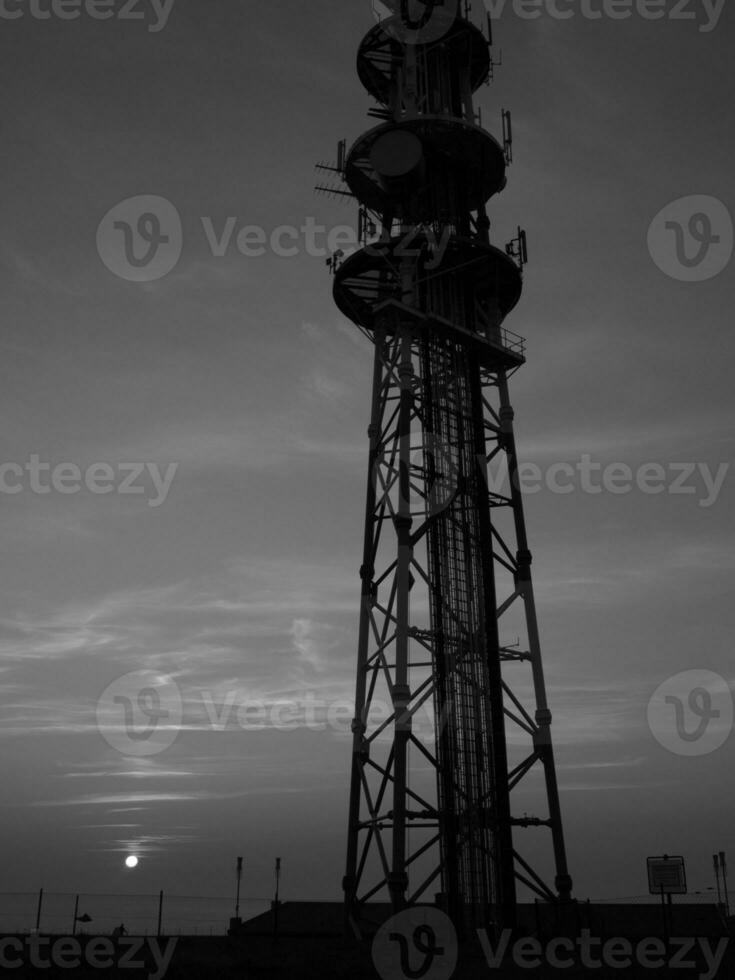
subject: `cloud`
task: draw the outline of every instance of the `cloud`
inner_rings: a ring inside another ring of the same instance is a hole
[[[308,618],[300,618],[292,620],[291,633],[293,644],[301,658],[308,664],[318,670],[322,670],[327,666],[328,658],[328,652],[335,649],[341,638],[334,626],[328,623],[318,622]]]
[[[41,290],[47,293],[64,295],[77,298],[85,295],[86,291],[73,285],[68,278],[55,273],[48,263],[43,263],[36,257],[31,258],[28,254],[23,253],[12,243],[0,240],[0,262],[25,285],[30,286],[35,291]],[[21,352],[26,353],[25,349],[21,348]]]
[[[237,799],[257,795],[269,795],[296,794],[307,791],[303,788],[282,786],[277,787],[251,788],[236,792],[194,791],[189,792],[145,793],[126,792],[109,794],[103,793],[93,794],[61,800],[49,800],[35,801],[26,805],[44,808],[98,806],[136,803],[149,804],[160,803],[205,802],[220,800]]]
[[[0,659],[6,703],[0,723],[0,734],[16,736],[25,733],[97,733],[96,700],[111,681],[134,670],[149,669],[173,677],[180,688],[184,705],[183,730],[212,728],[205,709],[204,694],[214,706],[235,695],[240,702],[258,698],[272,702],[282,695],[310,686],[330,665],[336,668],[330,683],[352,674],[353,659],[342,656],[343,647],[352,641],[355,624],[354,583],[346,583],[340,567],[284,561],[235,560],[207,575],[149,588],[119,590],[85,602],[75,601],[43,611],[38,602],[0,623]],[[64,675],[48,674],[47,666],[64,662]]]

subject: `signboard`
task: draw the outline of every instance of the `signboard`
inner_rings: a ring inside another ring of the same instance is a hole
[[[687,894],[687,889],[684,857],[664,855],[660,857],[647,857],[649,888],[650,894],[662,895]]]

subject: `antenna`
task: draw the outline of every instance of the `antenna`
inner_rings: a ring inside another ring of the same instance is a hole
[[[337,161],[336,165],[331,163],[321,162],[314,166],[317,171],[333,174],[337,174],[342,181],[345,182],[346,154],[346,139],[338,141],[337,148]],[[315,192],[323,194],[332,197],[341,197],[354,198],[352,192],[330,184],[320,184],[315,186]]]
[[[528,262],[527,236],[525,231],[518,227],[518,235],[506,245],[506,254],[515,260],[521,269],[521,271]]]
[[[499,50],[497,59],[493,54],[492,49],[494,46],[493,23],[492,25],[493,18],[489,12],[487,14],[487,43],[490,54],[489,61],[489,67],[486,81],[487,85],[494,81],[495,69],[503,66],[502,49]]]
[[[341,261],[345,254],[342,249],[337,249],[330,258],[325,259],[325,263],[332,274],[336,274],[341,264]]]
[[[368,109],[367,114],[372,117],[385,120],[393,120],[393,115],[390,110],[379,107],[372,107]]]
[[[316,170],[339,174],[338,175],[344,179],[346,156],[346,140],[338,141],[337,150],[337,165],[329,163],[321,162],[316,165]]]
[[[358,215],[358,240],[362,245],[366,245],[369,239],[375,236],[377,229],[375,222],[370,217],[367,209],[364,205],[359,208]]]
[[[328,185],[315,185],[315,190],[317,193],[324,194],[331,197],[344,197],[354,199],[354,195],[350,192],[346,190]]]
[[[513,160],[512,146],[513,142],[511,111],[503,109],[502,113],[503,145],[506,163],[510,165]]]

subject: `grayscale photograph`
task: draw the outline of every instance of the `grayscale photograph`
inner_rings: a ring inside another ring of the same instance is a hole
[[[735,976],[735,897],[728,862],[735,853],[735,355],[734,4],[715,0],[0,0],[1,159],[0,292],[0,978],[94,980],[732,980]]]

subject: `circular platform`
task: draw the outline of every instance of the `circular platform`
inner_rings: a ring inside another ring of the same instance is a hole
[[[516,306],[522,292],[522,277],[519,268],[511,258],[495,247],[466,239],[453,237],[442,247],[441,235],[435,242],[421,232],[409,236],[394,237],[387,243],[376,243],[350,255],[337,270],[333,291],[336,304],[345,316],[368,331],[373,331],[381,308],[386,302],[393,301],[411,307],[418,316],[445,318],[448,311],[441,296],[462,296],[466,304],[463,320],[457,327],[470,331],[479,329],[481,325],[475,321],[481,310],[495,308],[504,317]]]
[[[388,105],[390,101],[394,66],[401,59],[404,46],[400,41],[402,30],[400,18],[394,17],[385,20],[371,30],[364,39],[358,51],[357,69],[360,80],[370,95],[383,105]],[[469,65],[471,86],[474,93],[487,80],[490,70],[490,51],[487,42],[480,29],[460,17],[443,37],[419,48],[430,53],[443,48],[458,65]]]
[[[387,123],[371,129],[357,140],[348,153],[345,170],[345,179],[351,191],[360,202],[373,211],[382,214],[388,211],[414,222],[428,221],[440,214],[450,218],[478,209],[505,186],[506,163],[502,147],[489,133],[477,126],[446,116],[420,116],[397,123]],[[390,139],[421,146],[421,160],[416,156],[403,175],[381,168],[380,146]]]

